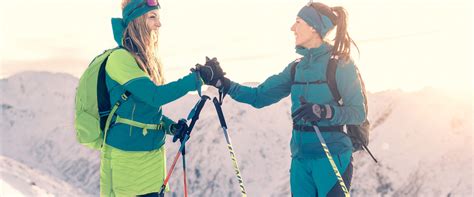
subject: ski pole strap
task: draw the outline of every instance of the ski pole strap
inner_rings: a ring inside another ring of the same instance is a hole
[[[320,126],[317,128],[319,128],[321,132],[343,132],[343,126]],[[313,126],[303,125],[295,125],[294,123],[293,128],[294,130],[302,132],[315,132],[315,131]]]
[[[223,100],[226,95],[226,93],[225,93],[220,90],[219,91],[219,104],[222,104]]]

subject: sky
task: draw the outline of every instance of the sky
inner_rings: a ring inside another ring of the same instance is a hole
[[[354,53],[353,57],[362,74],[368,90],[374,92],[390,89],[400,89],[408,91],[415,91],[428,86],[443,89],[472,93],[474,89],[473,72],[473,3],[469,0],[442,1],[438,0],[326,0],[322,2],[332,6],[339,5],[346,8],[349,14],[349,33],[358,45],[361,53]],[[283,70],[290,62],[299,57],[294,51],[294,36],[290,29],[298,11],[308,1],[296,0],[242,0],[238,1],[222,0],[182,0],[178,1],[162,0],[160,39],[159,56],[164,64],[166,81],[173,81],[187,74],[196,63],[204,63],[205,56],[217,57],[228,77],[235,82],[263,82],[266,78]],[[110,17],[119,17],[121,13],[119,0],[90,0],[74,1],[45,0],[41,1],[5,1],[0,8],[0,77],[4,78],[23,71],[30,70],[68,73],[79,77],[92,59],[106,49],[115,47],[110,22]]]

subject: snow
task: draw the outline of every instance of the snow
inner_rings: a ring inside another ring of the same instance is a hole
[[[3,195],[7,195],[13,197],[21,197],[25,195],[21,193],[21,192],[13,187],[9,184],[2,180],[0,180],[0,194]]]
[[[49,197],[61,195],[65,193],[74,194],[78,196],[88,195],[79,189],[72,188],[71,186],[63,181],[51,176],[49,176],[32,168],[20,163],[12,159],[0,156],[0,173],[1,177],[0,182],[1,189],[0,196],[34,196]]]
[[[472,146],[472,96],[452,95],[430,88],[415,92],[393,90],[369,94],[369,115],[373,128],[369,147],[380,162],[376,165],[367,153],[362,152],[354,154],[355,170],[351,192],[353,196],[472,196],[473,159]],[[99,153],[81,146],[75,140],[75,132],[73,127],[74,97],[77,78],[65,74],[41,72],[27,72],[0,80],[0,103],[1,107],[0,120],[0,156],[2,197],[5,191],[7,196],[22,195],[30,196],[65,195],[72,196],[99,195]],[[271,106],[260,109],[236,102],[229,97],[224,100],[223,110],[248,196],[289,196],[290,133],[290,100],[286,98]],[[208,102],[204,108],[187,145],[187,171],[189,196],[240,196],[240,191],[224,137],[212,102]],[[164,107],[164,114],[176,120],[185,117],[198,99],[197,94],[189,94]],[[171,196],[182,196],[182,170],[180,160],[170,181]],[[178,148],[168,137],[167,145],[168,169]],[[217,97],[215,89],[210,88],[202,93]],[[32,180],[36,185],[30,185]]]

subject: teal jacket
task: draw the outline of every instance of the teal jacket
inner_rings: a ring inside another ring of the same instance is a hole
[[[110,94],[110,102],[113,104],[119,100],[121,96],[125,91],[129,91],[132,95],[118,109],[107,134],[106,144],[119,149],[127,151],[147,151],[159,149],[165,143],[165,132],[171,134],[168,127],[174,122],[163,114],[162,106],[179,98],[191,91],[201,89],[202,81],[196,73],[192,73],[176,81],[161,85],[155,85],[147,75],[139,67],[133,56],[129,52],[124,49],[116,49],[109,57],[106,66],[106,82],[107,88]],[[117,117],[123,118],[145,124],[156,125],[161,124],[162,128],[149,129],[145,129],[127,124],[116,122]]]
[[[270,105],[277,102],[291,94],[291,99],[292,103],[291,110],[293,112],[300,106],[299,97],[302,96],[309,102],[320,104],[330,104],[334,109],[334,114],[331,120],[323,120],[319,122],[319,126],[334,126],[348,124],[361,124],[364,120],[366,115],[364,105],[364,101],[360,82],[353,62],[344,63],[340,60],[336,73],[336,79],[339,91],[344,102],[344,106],[340,106],[333,98],[327,83],[317,84],[292,85],[291,74],[291,66],[294,62],[290,63],[283,71],[266,79],[263,83],[256,87],[248,87],[232,82],[228,93],[234,100],[252,105],[253,107],[260,108]],[[308,49],[298,47],[296,52],[304,56],[296,67],[295,81],[302,82],[310,82],[320,80],[326,80],[326,70],[331,52],[332,46],[326,43],[317,48]],[[297,158],[319,158],[326,157],[319,140],[314,132],[304,132],[292,130],[292,138],[290,142],[292,157]],[[352,144],[349,137],[345,133],[339,132],[321,132],[332,154],[340,154],[344,152],[352,150]],[[311,124],[302,121],[295,124],[311,126]]]

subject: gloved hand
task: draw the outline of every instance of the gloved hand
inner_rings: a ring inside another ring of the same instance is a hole
[[[215,57],[211,59],[207,57],[206,58],[206,62],[204,66],[196,63],[196,67],[191,69],[191,71],[196,72],[198,72],[206,85],[211,85],[216,87],[216,85],[219,81],[225,74],[222,69],[219,63]]]
[[[329,105],[325,105],[315,104],[308,102],[302,96],[298,99],[300,99],[300,103],[301,105],[296,111],[292,113],[293,122],[296,122],[302,119],[306,122],[316,122],[321,120],[322,119],[331,119],[333,115],[333,109],[334,108]]]
[[[229,79],[223,76],[221,79],[219,79],[214,87],[216,87],[219,91],[219,92],[223,93],[224,97],[227,94],[230,88],[231,82]]]
[[[183,141],[185,136],[188,129],[188,127],[186,119],[182,119],[178,121],[178,123],[171,124],[170,129],[173,134],[174,132],[173,140],[171,141],[175,142],[179,139],[181,142]]]

